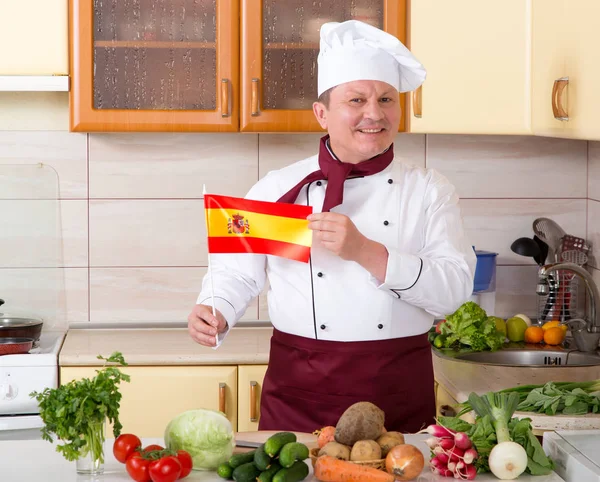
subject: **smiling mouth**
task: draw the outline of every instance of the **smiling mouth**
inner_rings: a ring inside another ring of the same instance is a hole
[[[359,132],[366,134],[375,134],[383,132],[386,129],[382,128],[379,128],[375,129],[358,129]]]

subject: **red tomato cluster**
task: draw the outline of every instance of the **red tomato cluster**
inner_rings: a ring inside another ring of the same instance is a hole
[[[142,449],[141,439],[132,434],[121,434],[115,441],[113,448],[113,454],[118,461],[126,464],[126,469],[131,478],[137,482],[173,482],[188,476],[192,469],[193,462],[189,453],[182,450],[176,452],[164,449],[162,446],[153,444]]]

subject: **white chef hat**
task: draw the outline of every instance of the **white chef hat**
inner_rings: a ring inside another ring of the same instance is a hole
[[[354,20],[339,22],[329,22],[322,25],[320,32],[320,51],[318,57],[318,95],[331,88],[343,83],[359,80],[376,80],[385,82],[397,88],[400,93],[414,90],[424,82],[426,75],[424,67],[396,37],[368,24]]]

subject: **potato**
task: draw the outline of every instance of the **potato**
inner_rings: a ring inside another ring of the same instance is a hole
[[[373,440],[360,440],[353,445],[350,455],[350,461],[364,461],[381,459],[382,457],[381,448],[377,442]]]
[[[388,432],[380,436],[376,441],[381,448],[382,458],[385,458],[390,450],[394,447],[405,443],[405,440],[403,434],[399,432]]]
[[[323,446],[318,452],[318,456],[328,455],[336,458],[342,460],[348,461],[350,458],[350,447],[344,445],[336,442],[332,441]]]
[[[384,412],[372,403],[368,402],[359,402],[350,406],[341,416],[336,426],[335,437],[336,441],[345,445],[352,446],[359,440],[376,440],[382,434],[385,418]]]

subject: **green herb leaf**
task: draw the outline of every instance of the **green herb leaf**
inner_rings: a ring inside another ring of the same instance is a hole
[[[122,427],[119,418],[120,401],[122,396],[119,390],[119,385],[122,381],[129,382],[130,377],[113,366],[105,366],[109,363],[127,366],[121,352],[115,352],[108,359],[98,355],[98,359],[105,360],[105,365],[91,380],[87,378],[72,381],[55,389],[46,388],[43,392],[33,392],[29,395],[39,403],[40,415],[45,424],[42,430],[42,438],[53,443],[55,437],[64,444],[57,446],[57,450],[68,460],[73,461],[91,452],[94,459],[98,459],[102,462],[102,446],[104,442],[104,426],[107,420],[113,423],[113,433],[116,439],[120,434]]]

